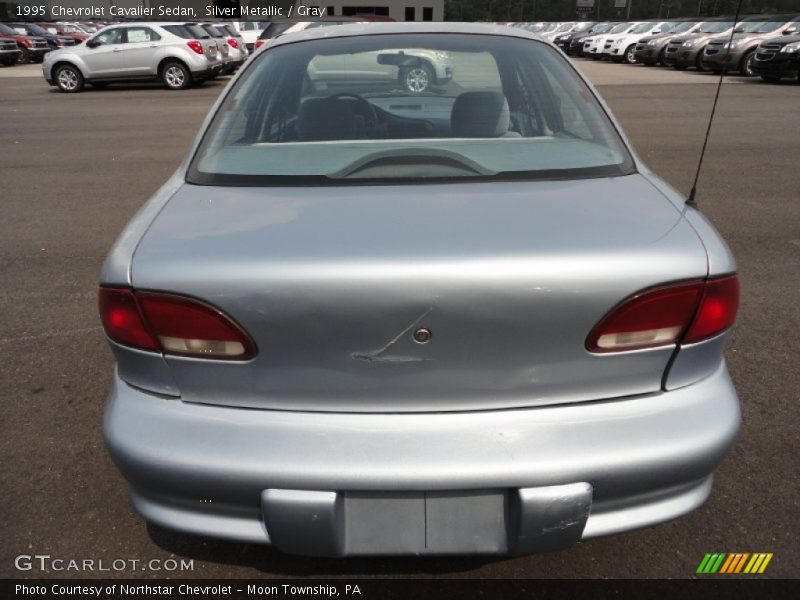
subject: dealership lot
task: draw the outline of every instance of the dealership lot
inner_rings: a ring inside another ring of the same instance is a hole
[[[0,146],[3,217],[0,223],[1,324],[0,425],[2,512],[0,571],[4,576],[26,575],[14,569],[14,556],[34,553],[69,559],[166,559],[172,555],[196,559],[194,571],[170,575],[219,576],[285,575],[420,575],[486,577],[682,577],[692,575],[705,552],[772,552],[775,556],[766,575],[796,576],[800,550],[791,525],[800,517],[792,481],[799,468],[794,447],[798,422],[797,326],[800,318],[796,276],[800,269],[800,213],[796,164],[800,146],[797,84],[771,85],[735,78],[724,86],[698,195],[699,206],[728,239],[739,262],[742,281],[742,313],[728,347],[728,361],[743,404],[744,425],[735,448],[720,468],[711,500],[696,513],[657,528],[580,544],[566,552],[507,560],[455,559],[320,560],[287,556],[266,548],[200,540],[160,530],[148,531],[127,500],[127,486],[106,455],[100,430],[104,397],[111,378],[112,357],[102,336],[95,308],[96,283],[102,259],[125,222],[176,167],[224,80],[174,94],[155,85],[123,86],[76,95],[59,94],[43,82],[38,65],[0,69],[0,108],[4,115]],[[689,191],[717,80],[706,74],[577,61],[608,101],[640,154],[655,171],[684,193]],[[159,576],[165,573],[122,571],[121,576]],[[49,571],[51,575],[92,575]]]

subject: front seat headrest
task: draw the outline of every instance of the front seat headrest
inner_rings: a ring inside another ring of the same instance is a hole
[[[301,104],[296,125],[299,141],[322,141],[364,139],[365,131],[365,121],[363,116],[356,113],[354,103],[350,100],[339,98],[310,98]]]
[[[499,137],[505,135],[508,131],[510,119],[510,114],[508,102],[502,93],[493,91],[474,91],[461,93],[453,104],[451,116],[451,133],[456,137]]]

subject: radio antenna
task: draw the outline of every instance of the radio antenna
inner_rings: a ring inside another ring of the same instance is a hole
[[[723,57],[723,64],[718,82],[711,112],[700,155],[696,172],[691,190],[685,204],[697,208],[696,197],[697,187],[710,134],[724,78],[726,74],[727,66],[727,62],[730,52],[730,46],[734,36],[740,16],[743,0],[738,0],[737,7],[732,28],[728,44],[726,46],[725,53]]]

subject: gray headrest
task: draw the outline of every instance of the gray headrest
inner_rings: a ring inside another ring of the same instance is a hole
[[[297,123],[297,133],[300,141],[321,141],[363,139],[365,132],[365,124],[363,116],[356,113],[353,101],[341,98],[312,98],[303,102],[299,111]]]
[[[510,119],[508,102],[502,93],[493,91],[475,91],[460,94],[454,102],[451,115],[451,133],[456,137],[500,137],[507,133]]]

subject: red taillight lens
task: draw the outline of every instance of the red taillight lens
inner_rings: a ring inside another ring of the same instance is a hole
[[[229,46],[235,49],[238,49],[238,42],[233,38],[227,38],[227,42]]]
[[[255,43],[255,48],[257,49],[264,45],[265,42],[262,40],[257,40]]]
[[[604,317],[592,331],[585,342],[587,350],[597,353],[616,352],[670,345],[677,343],[694,343],[721,333],[733,324],[738,306],[738,279],[735,274],[723,278],[665,286],[638,293],[625,300]]]
[[[167,354],[219,359],[247,360],[256,354],[255,344],[241,328],[222,312],[214,307],[196,300],[177,295],[146,292],[134,292],[128,289],[100,288],[100,307],[103,324],[110,338],[122,344],[148,350],[162,351]],[[127,312],[107,310],[121,304]],[[116,298],[124,299],[123,303]]]
[[[710,280],[706,283],[701,303],[693,322],[681,342],[686,344],[700,341],[716,335],[728,329],[733,325],[738,311],[739,299],[739,281],[738,276],[732,275],[726,277]]]
[[[187,44],[195,53],[200,54],[202,55],[204,52],[202,44],[199,41],[195,40],[191,40],[187,42]]]
[[[98,301],[102,324],[108,336],[113,340],[121,344],[152,351],[160,350],[159,345],[146,326],[132,291],[128,289],[106,288],[100,288]]]

